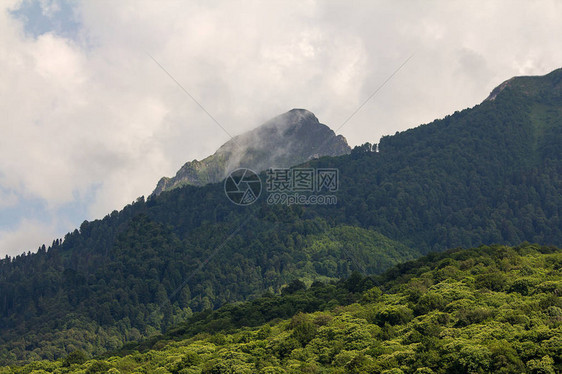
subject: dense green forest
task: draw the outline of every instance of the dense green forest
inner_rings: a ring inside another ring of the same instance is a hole
[[[357,273],[345,280],[327,283],[315,282],[308,288],[300,281],[293,281],[280,296],[266,295],[253,301],[195,314],[166,334],[98,358],[91,358],[79,350],[58,361],[39,361],[25,366],[0,369],[0,373],[134,373],[462,373],[553,373],[562,371],[562,252],[557,248],[523,244],[517,247],[487,246],[465,250],[458,249],[431,255],[394,267],[382,276],[364,277]]]
[[[13,363],[62,357],[78,348],[93,355],[163,331],[196,312],[281,291],[283,287],[298,278],[307,284],[350,276],[355,270],[365,275],[379,274],[393,265],[434,251],[496,243],[514,245],[526,241],[562,247],[562,69],[545,76],[511,79],[494,99],[423,126],[381,139],[378,145],[367,144],[355,148],[350,155],[311,161],[308,166],[338,168],[340,177],[337,206],[293,206],[269,205],[263,197],[250,207],[234,206],[226,197],[221,183],[199,187],[187,186],[137,201],[94,222],[84,222],[80,228],[34,253],[0,260],[0,363]]]
[[[219,227],[203,228],[195,233],[199,246],[193,245],[189,238],[183,241],[141,213],[118,235],[110,257],[93,272],[80,268],[64,268],[62,259],[43,253],[43,269],[21,284],[21,288],[3,294],[5,298],[13,296],[18,302],[10,319],[4,319],[2,339],[7,342],[0,350],[0,356],[13,362],[22,359],[57,358],[70,349],[82,349],[89,352],[100,353],[108,348],[116,348],[128,341],[155,334],[190,315],[192,311],[210,309],[227,303],[262,294],[265,290],[278,293],[283,286],[297,277],[311,284],[315,280],[328,280],[350,275],[354,264],[369,274],[379,273],[395,264],[417,257],[416,252],[377,233],[356,227],[344,226],[329,228],[323,220],[299,221],[300,225],[278,224],[263,227],[262,232],[254,232],[252,237],[237,236],[225,244],[218,255],[206,254],[216,260],[208,262],[203,271],[198,271],[205,255],[203,248],[218,247],[226,230]],[[202,243],[203,235],[209,243]],[[188,280],[182,275],[192,274]]]

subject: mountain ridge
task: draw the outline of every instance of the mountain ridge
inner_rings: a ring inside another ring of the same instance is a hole
[[[540,76],[515,76],[505,81],[493,89],[489,96],[483,101],[493,101],[504,89],[508,88],[517,89],[529,96],[536,96],[542,92],[547,91],[549,96],[559,96],[562,92],[562,67],[547,74]],[[544,87],[541,89],[537,87],[539,83]]]
[[[198,186],[221,181],[232,171],[241,167],[248,168],[257,172],[272,168],[285,168],[302,163],[312,158],[326,156],[337,156],[350,153],[351,149],[342,135],[337,135],[327,126],[321,123],[312,112],[304,109],[293,109],[288,112],[277,116],[252,130],[234,137],[223,145],[212,155],[200,160],[195,160],[185,163],[172,178],[164,177],[159,181],[152,195],[158,195],[164,191],[180,187],[187,184]]]
[[[562,109],[555,73],[546,80],[516,80],[491,100],[417,128],[381,138],[377,147],[367,143],[353,149],[349,155],[308,160],[304,165],[314,168],[337,168],[341,175],[336,206],[288,206],[267,204],[264,195],[249,207],[236,206],[227,199],[221,182],[199,187],[188,185],[137,201],[94,222],[85,222],[61,241],[35,254],[0,260],[0,362],[22,362],[44,357],[61,357],[78,348],[97,353],[143,337],[154,335],[194,312],[257,297],[265,292],[276,293],[296,279],[307,283],[349,276],[354,270],[378,273],[394,263],[434,251],[460,247],[468,248],[495,243],[516,245],[524,241],[562,246],[562,126],[560,113]],[[383,264],[381,252],[390,257]],[[449,265],[443,264],[443,277]]]

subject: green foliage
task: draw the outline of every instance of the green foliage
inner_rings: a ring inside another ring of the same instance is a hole
[[[428,256],[396,267],[383,275],[367,278],[356,275],[349,279],[329,284],[317,283],[312,287],[289,294],[264,296],[253,301],[195,314],[182,326],[148,344],[141,344],[112,356],[65,366],[64,361],[38,361],[25,366],[0,369],[0,373],[52,372],[57,373],[111,372],[132,373],[392,373],[417,374],[498,373],[556,373],[562,370],[562,322],[560,308],[551,296],[558,297],[558,288],[562,278],[562,251],[554,248],[525,244],[518,247],[486,246],[468,250],[454,250]],[[271,306],[288,304],[299,299],[309,300],[312,309],[297,311],[281,319],[268,311]],[[476,280],[479,274],[500,274],[507,284],[500,290],[489,290]],[[253,327],[237,324],[240,313],[272,319],[267,323]],[[315,299],[330,299],[334,296],[350,301],[321,311],[327,304],[311,302]],[[413,304],[409,290],[423,283],[427,289]],[[455,279],[441,279],[442,270],[449,267],[457,268]],[[233,328],[208,334],[215,321],[220,321]],[[530,285],[525,295],[511,286],[522,282]]]
[[[366,291],[363,295],[362,301],[366,303],[373,303],[379,300],[382,294],[382,291],[377,287],[373,287]]]
[[[307,289],[305,283],[298,279],[296,279],[291,282],[285,287],[283,288],[282,293],[285,294],[291,294],[301,290]]]
[[[198,261],[207,261],[208,251],[201,249],[218,247],[230,228],[212,226],[192,233],[188,239],[180,240],[176,234],[141,213],[124,224],[109,253],[87,253],[86,260],[73,254],[66,259],[60,257],[64,250],[60,245],[46,252],[4,265],[9,271],[3,276],[11,281],[4,283],[0,272],[0,303],[9,300],[5,306],[12,311],[0,317],[0,324],[3,328],[0,343],[0,362],[14,363],[39,358],[60,358],[77,349],[96,355],[117,348],[128,342],[160,333],[188,317],[192,312],[215,308],[225,303],[239,301],[269,292],[298,296],[306,287],[305,282],[336,280],[340,277],[351,275],[357,261],[372,272],[379,273],[393,264],[416,257],[414,251],[368,230],[345,226],[330,229],[324,220],[299,220],[295,223],[268,223],[260,225],[258,220],[254,220],[255,232],[234,237],[222,247],[220,256],[211,256],[203,271],[198,270]],[[272,306],[271,313],[281,318],[291,317],[305,300],[295,300],[293,305]],[[265,321],[261,316],[240,313],[239,323],[254,326]],[[226,326],[217,319],[209,332],[240,325]],[[386,260],[380,261],[369,254],[387,250]],[[91,224],[83,224],[79,238],[92,231]],[[26,275],[27,268],[40,267],[30,280]],[[322,299],[321,304],[336,300],[338,295],[331,295],[331,299]],[[30,263],[24,267],[17,265],[24,260]],[[72,234],[64,242],[75,240]],[[392,246],[399,250],[393,254]]]
[[[302,313],[299,313],[292,317],[289,327],[293,330],[291,336],[295,338],[302,346],[306,346],[317,334],[317,328],[315,324],[307,316]]]
[[[548,356],[544,356],[541,360],[530,360],[527,365],[531,373],[536,374],[554,374],[555,372],[553,365],[554,363],[553,359]]]
[[[74,364],[78,364],[78,365],[82,364],[87,360],[87,356],[86,355],[83,351],[79,350],[72,352],[63,360],[63,362],[62,366],[64,367],[68,367]]]
[[[107,373],[111,368],[112,368],[110,364],[104,361],[97,361],[97,360],[90,363],[85,372],[87,374]]]
[[[348,294],[376,286],[369,277],[360,279],[353,272],[368,275],[380,274],[395,265],[433,251],[498,243],[513,245],[524,241],[562,245],[562,96],[560,92],[560,70],[545,76],[512,80],[494,99],[426,125],[381,139],[377,146],[367,143],[354,149],[351,155],[307,161],[306,167],[337,168],[340,176],[337,206],[293,206],[269,205],[263,198],[250,207],[238,207],[229,202],[220,183],[202,187],[184,186],[146,200],[142,198],[100,220],[83,223],[80,228],[33,253],[0,260],[0,363],[13,364],[45,359],[59,359],[78,349],[94,356],[144,337],[157,336],[196,312],[258,297],[266,293],[276,294],[296,279],[306,284],[346,277]],[[470,328],[496,320],[535,329],[538,320],[532,308],[501,310],[492,305],[478,305],[473,286],[481,293],[501,293],[513,298],[537,297],[538,309],[548,311],[547,327],[557,324],[561,286],[531,266],[520,266],[528,254],[506,248],[476,264],[477,250],[448,258],[431,255],[423,266],[438,266],[418,271],[427,277],[416,277],[407,286],[400,281],[412,263],[394,268],[381,283],[388,287],[394,282],[406,300],[371,312],[369,320],[380,325],[379,336],[393,337],[401,335],[397,327],[424,314],[446,313],[455,328]],[[213,320],[209,332],[266,322],[263,312],[238,316],[233,320]],[[290,318],[297,310],[284,304],[285,312],[274,307],[279,318]],[[373,299],[377,295],[366,295],[363,303],[387,302]],[[380,364],[376,370],[391,370],[391,364]],[[332,306],[349,300],[333,298]],[[523,247],[530,254],[539,249],[530,246]],[[305,292],[299,284],[293,295]],[[331,302],[321,299],[324,308]]]
[[[415,309],[416,314],[426,314],[433,310],[439,310],[445,307],[445,301],[442,295],[436,292],[429,292],[421,296],[416,304]]]
[[[390,305],[378,311],[376,315],[376,321],[381,327],[387,324],[393,325],[404,324],[408,322],[413,318],[413,314],[411,310],[407,307],[402,305]]]

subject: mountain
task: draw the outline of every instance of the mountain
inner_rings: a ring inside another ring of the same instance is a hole
[[[206,373],[282,373],[292,372],[325,373],[553,373],[562,372],[562,302],[559,295],[562,291],[562,250],[551,247],[524,244],[516,247],[494,246],[462,250],[458,249],[432,255],[394,267],[382,276],[364,277],[356,273],[348,279],[329,283],[316,282],[310,287],[294,282],[280,295],[269,294],[252,301],[195,314],[163,335],[151,338],[99,357],[91,358],[77,350],[62,360],[36,362],[23,367],[5,368],[5,373],[50,372],[87,373],[101,372]]]
[[[562,68],[554,71],[544,76],[526,76],[514,77],[502,83],[491,92],[486,101],[493,101],[503,90],[507,88],[512,91],[516,91],[529,98],[540,101],[544,101],[552,103],[558,102],[562,96]]]
[[[158,184],[152,195],[157,195],[164,191],[187,185],[201,186],[222,181],[232,171],[242,167],[258,172],[271,168],[287,168],[304,162],[310,159],[325,156],[336,156],[349,154],[351,150],[343,136],[335,134],[328,126],[320,123],[313,113],[303,109],[293,109],[268,121],[256,129],[237,136],[224,144],[212,155],[200,161],[194,160],[185,164],[176,174],[173,178],[163,177]]]
[[[138,200],[100,220],[83,223],[80,228],[33,254],[0,260],[0,363],[13,363],[61,357],[79,348],[91,354],[119,348],[123,343],[158,334],[196,312],[259,297],[265,293],[277,294],[297,279],[307,284],[351,276],[355,270],[367,275],[378,274],[393,265],[431,252],[460,247],[468,248],[492,244],[517,245],[524,241],[562,247],[562,98],[559,85],[562,69],[541,77],[515,77],[490,100],[422,126],[380,139],[378,146],[367,143],[352,150],[348,155],[307,160],[303,165],[315,169],[330,168],[339,170],[339,190],[332,192],[338,204],[274,204],[264,193],[252,206],[237,206],[227,199],[222,182],[199,187],[188,185]],[[444,264],[439,276],[450,277]]]
[[[419,246],[424,252],[456,247],[473,247],[481,244],[500,243],[516,244],[525,241],[562,245],[562,93],[561,88],[562,68],[541,77],[516,77],[494,90],[495,100],[486,100],[481,104],[416,128],[381,138],[375,153],[369,144],[354,150],[350,156],[330,160],[330,167],[340,168],[341,182],[339,206],[354,207],[353,211],[330,211],[330,216],[349,223],[358,222],[365,227],[370,227],[395,240]]]

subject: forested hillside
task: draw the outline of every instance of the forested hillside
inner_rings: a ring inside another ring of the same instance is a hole
[[[0,373],[26,373],[35,370],[57,373],[131,373],[136,372],[169,373],[453,373],[553,373],[562,371],[562,252],[556,248],[525,244],[516,247],[493,246],[435,254],[395,267],[382,276],[365,278],[356,273],[348,279],[330,284],[314,283],[308,290],[296,281],[280,296],[267,295],[252,302],[222,308],[217,311],[197,314],[165,335],[101,358],[89,359],[83,352],[74,352],[62,360],[38,362],[22,367],[0,369]]]
[[[369,144],[356,148],[351,156],[322,161],[318,164],[341,168],[340,211],[325,209],[323,213],[338,220],[373,228],[390,238],[415,245],[423,251],[438,250],[460,246],[467,247],[493,243],[518,243],[524,240],[549,244],[562,245],[562,68],[542,77],[513,78],[494,99],[423,126],[381,139],[376,153]]]
[[[297,278],[309,282],[350,276],[354,270],[366,275],[379,273],[393,265],[432,251],[497,243],[516,245],[525,240],[546,245],[562,246],[562,69],[545,76],[516,78],[501,86],[492,100],[418,128],[381,139],[378,148],[368,144],[355,148],[350,155],[311,161],[308,166],[338,168],[340,179],[337,206],[294,206],[268,205],[264,196],[250,207],[237,207],[226,198],[221,183],[201,187],[185,186],[132,204],[97,221],[83,223],[80,228],[36,253],[0,260],[0,362],[8,363],[45,358],[59,358],[78,348],[92,354],[120,347],[123,343],[159,333],[194,312],[260,296],[265,292],[279,293],[282,287]]]
[[[3,295],[6,300],[13,300],[11,318],[4,318],[2,339],[7,343],[0,350],[0,355],[10,361],[22,358],[59,357],[71,348],[99,353],[108,348],[118,348],[127,341],[154,334],[185,318],[195,311],[209,309],[231,302],[262,294],[266,290],[277,293],[284,284],[296,278],[309,281],[334,279],[351,274],[353,263],[369,273],[379,273],[394,264],[417,257],[415,252],[374,232],[356,227],[343,226],[330,229],[323,220],[299,221],[297,225],[279,224],[263,225],[249,236],[238,235],[226,243],[217,256],[202,249],[219,247],[230,227],[201,228],[182,241],[173,233],[141,214],[136,216],[117,236],[109,257],[93,254],[88,258],[68,258],[76,263],[74,267],[64,265],[65,259],[44,252],[32,258],[41,261],[41,271],[18,283],[18,288],[10,290],[6,287]],[[206,255],[210,260],[202,271],[197,271]],[[18,276],[23,269],[14,268],[7,278]],[[259,221],[255,219],[247,224],[259,227]]]

